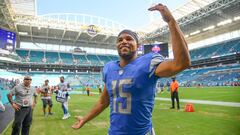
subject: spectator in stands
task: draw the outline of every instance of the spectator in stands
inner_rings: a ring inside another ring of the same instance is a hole
[[[41,99],[42,97],[43,106],[43,110],[44,116],[47,116],[46,112],[46,108],[48,105],[48,115],[53,115],[52,110],[53,103],[52,102],[52,97],[53,89],[51,89],[51,88],[48,83],[49,83],[49,80],[45,80],[45,82],[42,86],[40,90],[42,96]]]
[[[103,70],[103,79],[105,83],[103,92],[99,100],[90,112],[82,118],[77,117],[77,122],[71,128],[77,129],[81,128],[86,123],[101,113],[106,108],[110,105],[110,127],[108,133],[110,135],[117,135],[121,134],[128,135],[132,134],[139,135],[144,135],[148,134],[151,135],[155,134],[152,125],[152,121],[151,119],[154,102],[156,84],[159,77],[168,77],[174,75],[190,66],[190,60],[188,48],[184,36],[175,20],[166,6],[158,4],[148,9],[151,11],[159,11],[161,14],[165,22],[167,22],[170,30],[172,40],[174,60],[164,61],[163,57],[157,53],[151,53],[138,57],[137,56],[137,49],[139,46],[138,37],[136,33],[130,30],[122,30],[117,37],[116,46],[120,57],[120,61],[112,61],[106,64]]]
[[[45,63],[47,62],[47,60],[45,56],[43,59],[42,57],[42,62]]]
[[[24,79],[23,84],[20,84],[16,86],[12,89],[8,95],[8,99],[15,111],[15,116],[12,128],[12,135],[19,135],[20,132],[20,130],[22,135],[29,135],[29,131],[32,121],[32,113],[34,108],[37,103],[37,96],[36,89],[30,85],[32,80],[30,76],[25,76]],[[12,97],[13,97],[15,94],[16,98],[14,102]],[[34,101],[33,99],[34,96]],[[22,131],[21,129],[22,127]]]
[[[27,61],[25,62],[30,62],[30,56],[27,56],[25,60]]]
[[[171,109],[174,109],[175,107],[175,98],[177,102],[177,109],[179,110],[180,109],[179,100],[178,91],[179,85],[177,81],[176,82],[176,77],[172,77],[172,81],[170,86],[171,90],[171,97],[172,105]]]

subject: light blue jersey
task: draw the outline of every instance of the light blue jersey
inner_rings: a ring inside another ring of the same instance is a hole
[[[151,132],[152,126],[152,112],[154,104],[155,90],[156,84],[158,77],[154,74],[157,66],[164,60],[162,56],[156,53],[150,53],[139,57],[122,68],[119,65],[119,61],[111,62],[106,64],[103,70],[103,79],[105,83],[110,100],[110,122],[109,135],[144,135]]]
[[[66,82],[62,82],[64,83],[59,83],[58,86],[59,90],[54,93],[58,94],[56,96],[56,100],[59,102],[64,103],[62,102],[67,102],[68,98],[69,95],[67,89],[68,91],[68,83]]]
[[[57,101],[62,103],[67,102],[68,98],[69,95],[67,91],[65,91],[59,90],[55,92],[56,94],[56,101]]]

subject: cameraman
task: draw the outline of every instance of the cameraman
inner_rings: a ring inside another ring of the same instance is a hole
[[[43,110],[44,116],[47,116],[46,112],[46,108],[48,104],[48,114],[50,115],[54,114],[50,111],[52,111],[52,105],[53,107],[52,101],[52,97],[51,99],[52,93],[52,91],[49,85],[48,86],[49,80],[45,80],[45,82],[43,86],[42,86],[40,91],[41,93],[42,99],[41,97],[43,104]]]

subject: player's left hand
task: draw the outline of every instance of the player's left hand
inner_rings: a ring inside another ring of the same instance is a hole
[[[73,130],[74,129],[78,129],[82,127],[85,123],[82,117],[80,116],[76,116],[77,121],[72,125]]]
[[[36,104],[34,101],[31,107],[32,107],[33,110],[35,108]]]
[[[176,21],[175,20],[168,8],[164,5],[160,3],[154,6],[149,8],[148,10],[151,11],[159,11],[161,14],[164,21],[168,23],[172,21]]]

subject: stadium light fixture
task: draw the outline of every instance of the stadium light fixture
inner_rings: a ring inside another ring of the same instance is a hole
[[[201,32],[199,31],[201,30],[198,30],[189,34],[192,35],[190,36],[195,35]]]
[[[210,26],[203,29],[203,31],[205,31],[210,30],[215,28],[215,26],[213,25]]]
[[[234,21],[240,20],[240,16],[236,16],[235,18],[234,16]]]
[[[221,26],[227,24],[232,23],[232,19],[227,19],[229,20],[225,20],[218,23],[217,26]]]
[[[19,35],[28,35],[28,32],[19,32]]]

